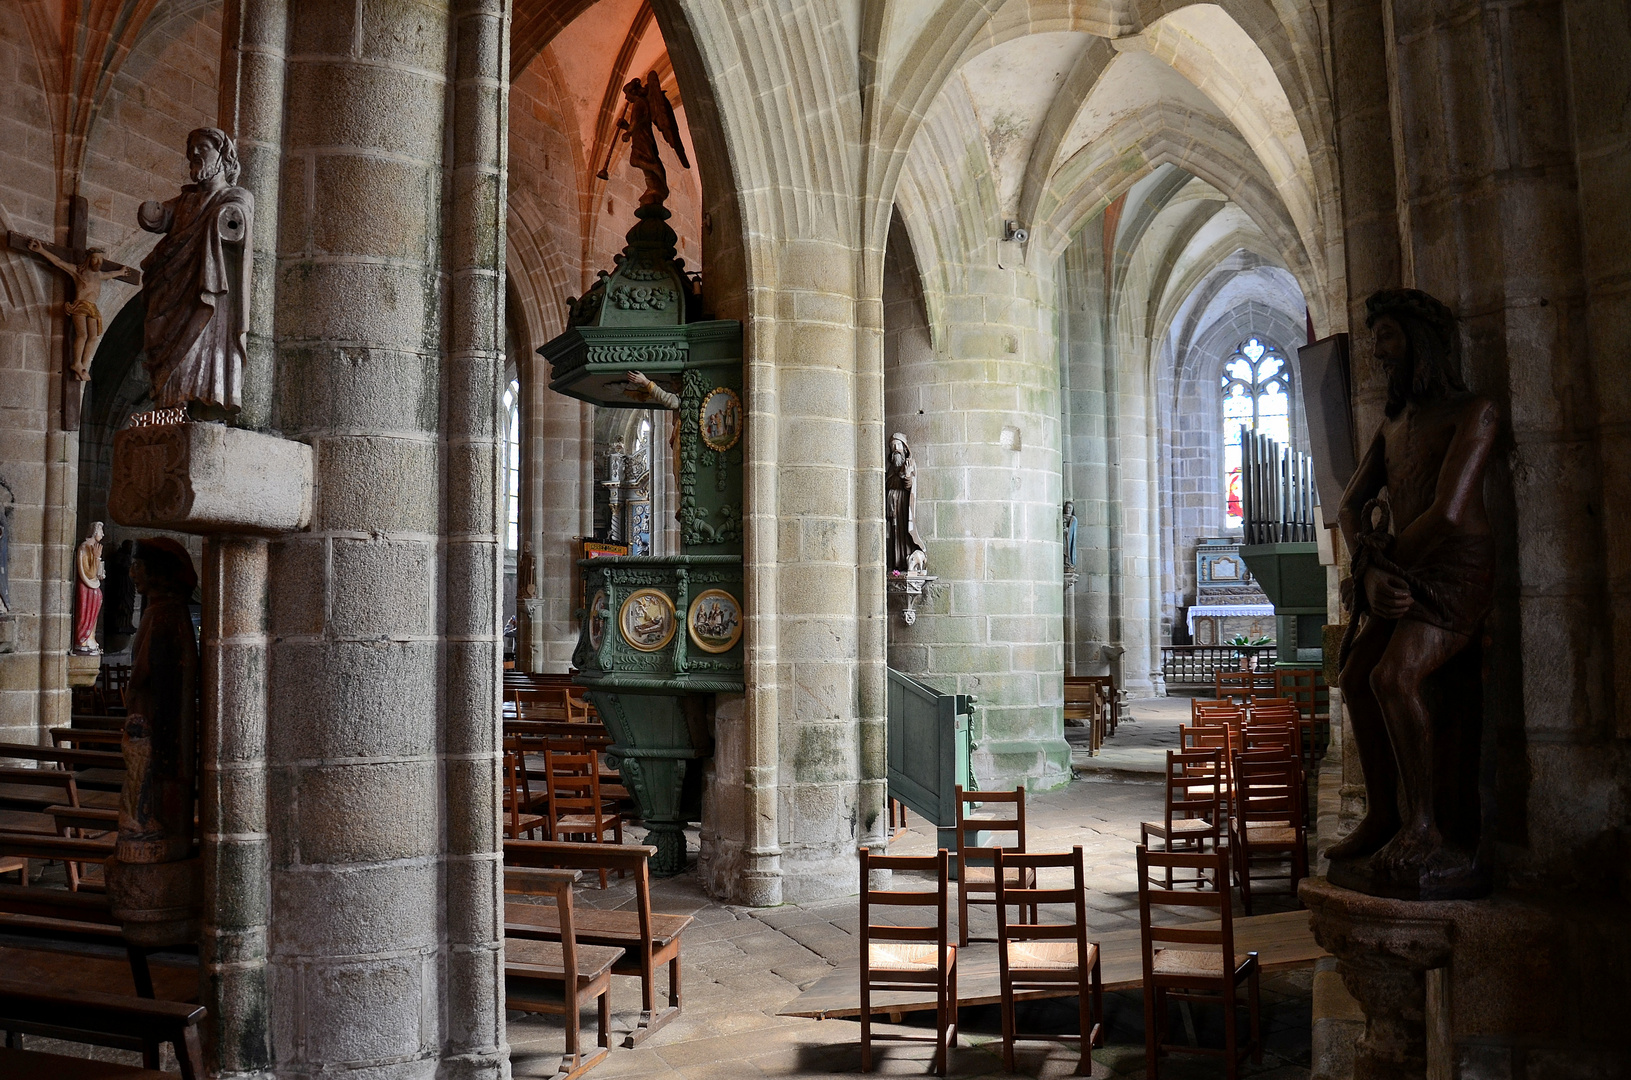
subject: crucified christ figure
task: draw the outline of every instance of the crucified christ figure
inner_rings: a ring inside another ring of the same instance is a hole
[[[1496,554],[1483,496],[1484,473],[1498,432],[1498,412],[1492,401],[1468,392],[1458,373],[1455,318],[1445,305],[1419,290],[1384,290],[1367,299],[1368,323],[1375,333],[1375,355],[1390,377],[1385,419],[1344,493],[1339,519],[1352,559],[1352,620],[1343,646],[1340,684],[1365,777],[1368,812],[1354,831],[1326,852],[1333,863],[1370,857],[1370,877],[1388,894],[1423,899],[1465,891],[1475,880],[1478,808],[1476,776],[1478,704],[1476,671],[1468,692],[1430,688],[1430,681],[1475,642],[1492,599]]]
[[[109,271],[103,269],[103,254],[98,251],[91,251],[83,264],[77,266],[58,257],[38,240],[29,240],[29,251],[44,258],[70,277],[75,282],[75,296],[65,309],[73,321],[74,333],[72,376],[79,381],[90,381],[89,365],[94,353],[95,344],[105,330],[99,305],[103,281],[127,274],[125,268]]]

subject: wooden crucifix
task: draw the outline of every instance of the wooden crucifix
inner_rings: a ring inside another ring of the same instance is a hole
[[[140,270],[104,260],[102,251],[88,248],[88,206],[85,197],[73,196],[70,200],[69,244],[62,246],[12,231],[6,235],[10,249],[37,255],[70,278],[74,285],[74,295],[66,306],[65,356],[63,366],[63,430],[78,430],[84,384],[90,379],[90,365],[96,345],[104,330],[103,318],[99,306],[103,281],[115,278],[139,286],[142,280]]]

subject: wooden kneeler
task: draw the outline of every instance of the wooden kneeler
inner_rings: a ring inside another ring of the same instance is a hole
[[[574,1080],[602,1062],[609,1052],[610,1027],[609,992],[613,965],[622,955],[623,949],[578,944],[574,933],[572,887],[582,874],[577,870],[507,869],[505,873],[505,891],[553,897],[561,926],[560,941],[505,940],[506,1009],[563,1016],[565,1021],[565,1050],[554,1080]],[[583,1005],[594,1001],[598,1006],[598,1048],[585,1054],[581,1043],[580,1012]]]

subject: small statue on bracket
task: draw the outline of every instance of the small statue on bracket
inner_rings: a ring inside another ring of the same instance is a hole
[[[920,575],[926,572],[926,546],[916,528],[916,466],[904,434],[896,433],[891,436],[886,484],[886,519],[888,534],[890,571],[904,575]]]
[[[76,655],[94,656],[101,654],[102,650],[96,638],[96,628],[103,602],[102,582],[107,576],[106,566],[102,556],[104,531],[102,521],[92,522],[91,531],[77,549],[75,564],[76,573],[74,635],[74,645],[70,651]]]
[[[148,307],[144,329],[145,359],[155,401],[161,411],[186,407],[196,419],[227,419],[239,410],[248,323],[253,195],[235,184],[240,171],[234,141],[217,128],[200,128],[189,133],[187,147],[192,181],[172,200],[143,202],[137,212],[141,228],[165,235],[142,265]]]
[[[1064,564],[1067,571],[1074,571],[1076,566],[1077,548],[1077,519],[1074,513],[1074,500],[1067,500],[1064,504],[1062,514],[1063,526]]]
[[[1458,372],[1459,340],[1454,316],[1444,304],[1422,291],[1400,289],[1377,292],[1366,301],[1376,357],[1389,376],[1386,416],[1343,496],[1339,521],[1352,558],[1352,577],[1344,585],[1352,615],[1341,648],[1340,686],[1365,776],[1368,809],[1358,827],[1328,850],[1332,883],[1374,894],[1412,900],[1471,898],[1489,892],[1490,878],[1478,855],[1481,820],[1478,767],[1482,713],[1480,633],[1493,596],[1496,548],[1483,495],[1484,474],[1500,427],[1495,403],[1467,391]]]

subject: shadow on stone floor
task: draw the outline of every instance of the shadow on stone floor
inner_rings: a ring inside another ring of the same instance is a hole
[[[658,911],[694,914],[697,920],[684,937],[684,1013],[636,1049],[615,1049],[591,1075],[598,1080],[628,1077],[809,1077],[859,1074],[859,1023],[782,1017],[776,1014],[818,979],[855,958],[858,913],[855,896],[763,909],[732,907],[707,898],[694,871],[653,882],[653,906]],[[1039,851],[1083,846],[1088,886],[1088,921],[1094,933],[1138,927],[1134,852],[1141,822],[1160,816],[1163,796],[1157,776],[1096,775],[1090,770],[1068,786],[1027,799],[1030,848]],[[1262,1066],[1248,1066],[1241,1075],[1279,1080],[1309,1076],[1312,969],[1265,975],[1262,985],[1266,1054]],[[1145,1077],[1142,996],[1137,990],[1107,994],[1107,1045],[1094,1053],[1094,1076],[1125,1080]],[[513,1070],[518,1078],[552,1074],[563,1043],[559,1020],[509,1014]],[[1001,1076],[999,1015],[995,1006],[963,1009],[965,1043],[953,1054],[951,1074],[962,1077]],[[1160,755],[1177,741],[1177,724],[1187,721],[1188,703],[1133,704],[1134,721],[1120,728],[1128,750]],[[1019,1076],[1070,1076],[1077,1057],[1072,1046],[1022,1043],[1018,1049]],[[928,1075],[932,1049],[928,1044],[883,1044],[876,1062],[881,1075]],[[1030,1003],[1020,1027],[1074,1029],[1074,999]],[[1169,1080],[1223,1077],[1221,1060],[1179,1055],[1163,1059],[1160,1076]],[[614,1029],[628,1029],[639,999],[639,981],[619,976],[612,983]],[[632,883],[613,881],[606,890],[581,889],[578,902],[595,907],[632,907]],[[890,850],[908,854],[933,852],[936,832],[914,814],[911,828]],[[1196,1037],[1205,1045],[1222,1045],[1221,1009],[1198,1006],[1192,1011]],[[1291,910],[1297,903],[1278,883],[1279,892],[1259,894],[1258,913]],[[987,908],[971,913],[971,933],[994,938],[995,915]],[[1173,1032],[1186,1031],[1174,1006]],[[586,1031],[593,1032],[593,1013],[585,1013]],[[689,837],[694,860],[698,839],[694,830]]]

